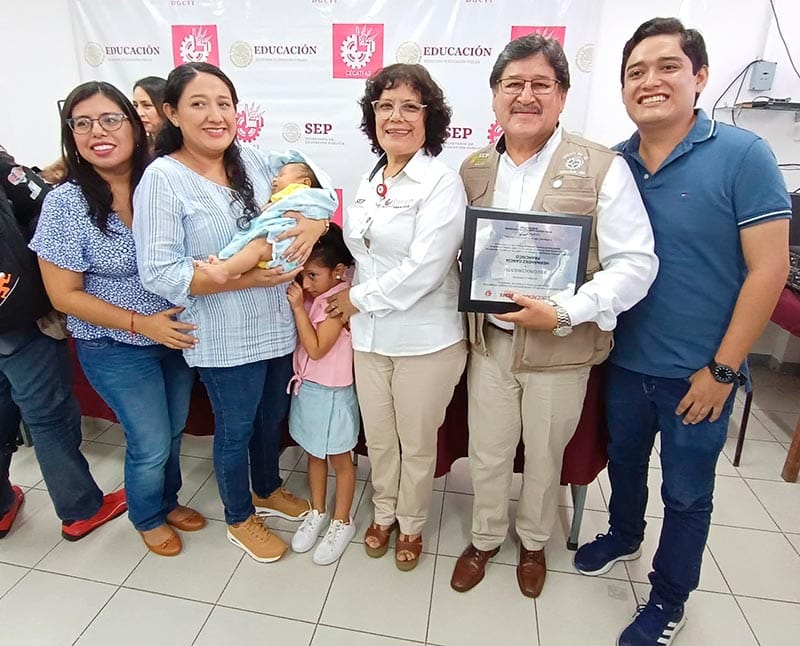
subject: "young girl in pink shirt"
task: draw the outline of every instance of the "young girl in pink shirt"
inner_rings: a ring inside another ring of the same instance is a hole
[[[340,318],[326,318],[327,298],[350,286],[344,274],[354,261],[343,240],[342,230],[332,223],[328,232],[319,239],[296,282],[290,284],[287,295],[297,325],[298,343],[294,353],[294,375],[289,385],[292,396],[289,421],[290,435],[307,453],[312,509],[292,539],[292,549],[297,552],[306,552],[313,546],[320,531],[330,518],[330,523],[326,533],[313,555],[313,562],[322,565],[331,564],[340,558],[356,531],[350,512],[355,490],[355,469],[350,453],[357,443],[360,420],[358,406],[353,384],[353,354],[350,331]],[[328,460],[334,468],[336,476],[335,506],[332,514],[326,511]]]

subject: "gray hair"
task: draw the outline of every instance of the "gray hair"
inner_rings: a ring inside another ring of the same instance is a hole
[[[508,64],[515,61],[524,59],[537,55],[542,55],[555,71],[556,79],[563,90],[568,90],[570,86],[570,78],[568,61],[561,46],[557,40],[544,37],[540,34],[530,34],[516,39],[508,43],[498,57],[493,67],[489,80],[491,89],[495,87],[501,78],[504,71]]]

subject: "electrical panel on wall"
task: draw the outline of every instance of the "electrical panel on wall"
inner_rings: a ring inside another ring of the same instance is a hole
[[[751,72],[749,89],[752,91],[767,91],[771,90],[777,64],[776,62],[766,61],[762,60],[753,64]]]

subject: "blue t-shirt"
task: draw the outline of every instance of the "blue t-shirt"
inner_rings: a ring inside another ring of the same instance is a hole
[[[146,290],[140,280],[137,267],[135,245],[132,232],[113,212],[109,216],[105,235],[90,219],[88,204],[80,188],[76,185],[68,182],[51,191],[45,198],[36,231],[29,247],[43,259],[65,269],[83,274],[84,291],[116,306],[145,315],[150,315],[172,307],[168,301]],[[95,325],[70,315],[67,319],[67,327],[75,338],[85,340],[106,337],[133,345],[153,345],[157,343],[142,335]]]
[[[654,174],[648,172],[638,152],[640,141],[638,133],[617,147],[631,168],[650,218],[655,238],[655,250],[660,262],[659,272],[647,296],[629,311],[619,316],[611,362],[626,369],[658,377],[685,378],[706,365],[714,356],[728,327],[747,270],[740,241],[740,229],[791,216],[789,196],[772,151],[762,139],[748,131],[710,120],[702,110],[698,110],[695,125]]]

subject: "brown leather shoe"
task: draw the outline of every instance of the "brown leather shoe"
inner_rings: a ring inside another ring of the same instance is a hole
[[[198,512],[191,508],[178,505],[166,518],[166,523],[177,529],[188,532],[200,530],[206,525],[206,519]]]
[[[161,556],[170,557],[178,555],[182,549],[182,542],[178,534],[170,528],[171,535],[165,540],[158,544],[152,544],[147,542],[142,532],[140,532],[143,541],[148,549],[152,552]]]
[[[470,544],[459,557],[453,571],[450,584],[453,589],[460,592],[465,592],[471,589],[475,586],[484,578],[486,562],[500,551],[500,547],[485,551],[477,549],[473,544]]]
[[[543,549],[534,551],[527,550],[520,544],[520,553],[519,562],[516,571],[519,587],[523,595],[533,598],[537,598],[540,595],[543,588],[546,576],[546,563]]]

